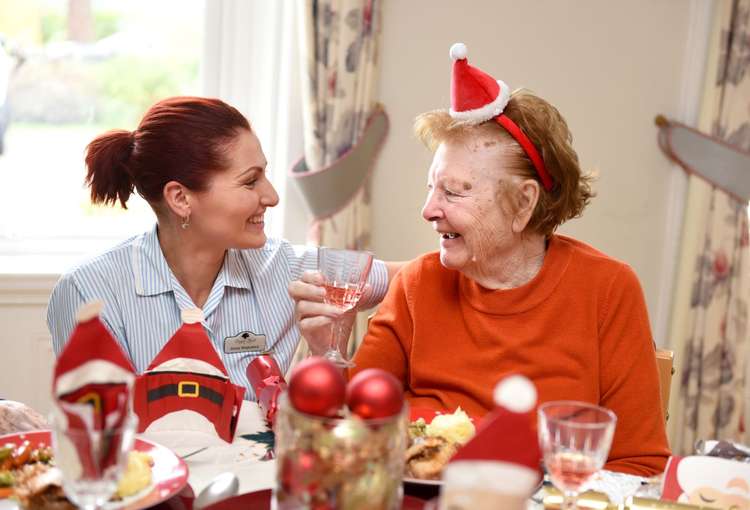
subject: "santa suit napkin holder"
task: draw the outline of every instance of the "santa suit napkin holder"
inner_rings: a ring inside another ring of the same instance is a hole
[[[457,452],[443,471],[443,484],[439,508],[456,510],[465,509],[525,509],[528,498],[533,494],[541,479],[541,456],[534,424],[537,395],[535,387],[529,379],[519,375],[514,375],[505,378],[498,383],[493,394],[497,407],[480,422],[474,437]]]
[[[57,431],[65,431],[65,440],[77,450],[83,471],[92,477],[114,463],[118,462],[119,445],[116,441],[127,440],[119,431],[124,427],[132,427],[132,389],[136,377],[134,368],[125,353],[99,318],[104,305],[99,301],[83,304],[76,316],[77,324],[56,361],[53,374],[52,394],[56,412],[54,418]],[[111,437],[111,442],[93,441],[100,436]]]
[[[204,431],[213,431],[226,442],[233,442],[245,389],[233,384],[221,359],[203,328],[203,312],[197,308],[182,311],[183,325],[178,329],[141,376],[136,379],[134,397],[134,407],[139,419],[139,432],[144,432],[158,419],[162,424],[174,417],[174,426],[181,424],[184,430],[185,425],[200,427]]]

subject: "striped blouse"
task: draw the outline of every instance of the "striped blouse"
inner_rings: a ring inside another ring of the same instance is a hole
[[[158,241],[155,229],[130,239],[63,275],[53,290],[47,310],[47,321],[56,355],[60,353],[74,327],[76,311],[85,302],[100,300],[105,304],[101,317],[105,324],[125,350],[139,373],[144,371],[181,324],[181,311],[195,306],[168,266]],[[288,370],[300,337],[294,316],[294,304],[287,292],[288,283],[301,277],[304,271],[317,269],[317,251],[315,247],[293,245],[284,240],[268,239],[264,247],[258,249],[228,250],[221,269],[203,308],[206,332],[223,361],[233,382],[247,388],[246,398],[253,400],[254,394],[246,379],[246,367],[258,352],[225,352],[225,340],[249,332],[266,337],[266,345],[284,372]],[[362,308],[373,306],[381,300],[388,288],[387,271],[384,262],[375,260],[368,280],[372,290]]]

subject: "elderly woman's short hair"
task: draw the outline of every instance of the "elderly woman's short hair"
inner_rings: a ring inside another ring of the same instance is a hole
[[[526,229],[548,236],[560,225],[569,219],[580,216],[594,194],[591,188],[592,176],[581,171],[578,157],[572,146],[572,135],[565,120],[556,108],[543,99],[525,90],[513,91],[504,113],[519,126],[540,152],[546,167],[554,182],[552,190],[548,192],[540,185],[540,198]],[[506,147],[504,165],[512,175],[539,180],[533,164],[515,139],[497,122],[489,121],[476,125],[453,120],[445,109],[425,113],[417,117],[414,128],[417,136],[427,147],[434,151],[441,143],[463,141],[471,139],[496,140],[503,142]],[[502,182],[498,189],[512,211],[516,206],[514,188]]]

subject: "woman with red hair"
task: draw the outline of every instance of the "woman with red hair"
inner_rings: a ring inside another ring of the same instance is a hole
[[[196,97],[173,97],[152,105],[135,131],[115,130],[100,135],[89,144],[86,153],[87,180],[93,203],[125,205],[134,190],[149,203],[156,216],[156,226],[150,231],[134,237],[63,275],[52,293],[48,309],[48,323],[58,355],[74,326],[75,312],[84,301],[103,300],[102,319],[130,357],[137,370],[142,372],[180,325],[180,310],[201,307],[206,330],[234,382],[246,386],[248,399],[254,395],[245,375],[246,367],[258,354],[272,352],[282,371],[288,370],[300,336],[294,319],[294,305],[287,293],[287,284],[300,277],[303,271],[316,268],[318,251],[313,247],[295,246],[281,239],[267,239],[264,231],[266,212],[280,201],[267,173],[267,161],[258,139],[247,119],[236,109],[220,100]],[[380,301],[388,285],[388,271],[383,261],[374,262],[369,282],[372,289],[364,306]]]

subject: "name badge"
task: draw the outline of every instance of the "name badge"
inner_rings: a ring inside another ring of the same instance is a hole
[[[233,336],[224,338],[224,353],[247,353],[249,352],[256,353],[266,352],[266,335],[262,334],[256,334],[249,331],[245,331]]]

